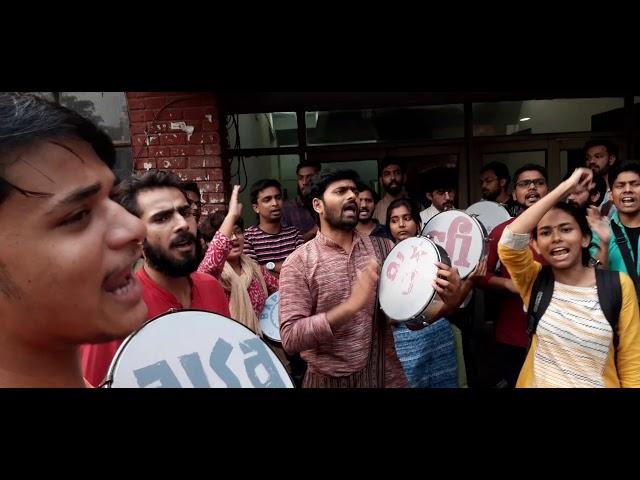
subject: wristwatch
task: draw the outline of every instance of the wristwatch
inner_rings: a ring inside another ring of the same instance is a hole
[[[266,265],[266,269],[270,271],[274,271],[275,269],[275,263],[273,262],[268,262]]]

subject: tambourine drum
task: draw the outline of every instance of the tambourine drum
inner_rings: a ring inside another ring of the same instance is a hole
[[[473,204],[466,209],[466,213],[476,217],[482,224],[485,228],[488,235],[498,225],[510,219],[511,217],[506,208],[496,202],[483,200],[485,201],[480,201]]]
[[[259,324],[263,334],[270,340],[277,342],[281,342],[279,323],[279,305],[280,297],[279,292],[276,292],[268,297],[260,314],[259,319]]]
[[[431,218],[424,226],[421,235],[430,239],[445,249],[451,261],[451,265],[457,268],[461,279],[467,278],[484,257],[487,251],[488,235],[482,223],[474,217],[460,210],[449,210],[440,213]]]
[[[293,388],[293,384],[284,366],[265,342],[243,325],[222,315],[198,310],[182,310],[161,315],[147,322],[124,341],[117,352],[110,366],[104,386],[115,388],[139,388],[152,387],[185,388],[239,388],[243,387],[268,388]]]
[[[384,313],[391,319],[397,322],[431,320],[435,312],[439,311],[442,301],[432,285],[437,276],[437,268],[434,262],[440,262],[450,265],[449,257],[443,248],[427,238],[419,237],[412,237],[399,242],[391,251],[383,263],[379,283],[379,302]]]

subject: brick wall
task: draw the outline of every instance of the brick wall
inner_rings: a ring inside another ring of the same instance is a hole
[[[225,209],[225,174],[221,159],[221,133],[216,94],[197,92],[126,92],[135,173],[151,169],[172,170],[184,181],[196,181],[200,189],[204,203],[203,212]]]

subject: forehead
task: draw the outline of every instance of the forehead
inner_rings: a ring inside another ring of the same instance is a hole
[[[79,188],[91,185],[99,181],[108,188],[112,186],[115,176],[107,166],[97,155],[93,149],[88,143],[78,139],[60,139],[51,141],[45,141],[17,150],[10,154],[14,157],[12,163],[3,171],[3,177],[11,183],[25,190],[53,194],[47,197],[38,199],[42,204],[53,202]],[[21,199],[26,198],[20,195]]]
[[[304,167],[300,168],[297,175],[300,176],[306,176],[313,175],[319,172],[319,171],[320,170],[315,167],[314,167],[306,166],[308,167]]]
[[[401,168],[400,165],[396,164],[390,164],[383,168],[382,172],[383,176],[384,174],[397,173],[401,172]]]
[[[539,172],[535,170],[527,170],[522,172],[518,175],[518,176],[516,181],[527,180],[544,179],[544,176]]]
[[[172,187],[160,187],[147,189],[140,191],[137,196],[137,204],[142,214],[142,218],[147,218],[155,213],[167,210],[172,210],[189,204],[183,193],[180,189]]]
[[[640,176],[638,173],[631,171],[627,171],[619,174],[616,178],[614,182],[615,183],[622,182],[620,183],[629,182],[640,181]]]
[[[264,189],[259,192],[257,198],[260,199],[266,197],[270,197],[274,196],[279,195],[281,194],[280,190],[276,187],[275,186],[271,186]]]
[[[492,170],[487,170],[481,174],[481,178],[497,177],[494,171]]]
[[[338,180],[331,183],[327,185],[326,191],[330,191],[334,190],[338,188],[356,188],[356,185],[354,181],[349,179],[341,179],[343,180]]]
[[[553,208],[542,217],[538,224],[537,228],[552,227],[561,224],[570,223],[577,226],[577,222],[573,216],[566,212],[557,208]]]
[[[595,145],[597,146],[590,147],[587,151],[587,155],[607,154],[608,152],[607,148],[603,145]]]
[[[389,216],[399,216],[410,215],[410,211],[409,210],[405,205],[401,205],[401,206],[396,207],[391,211],[391,215]]]
[[[370,190],[363,190],[358,193],[359,198],[363,198],[373,200],[373,196]]]

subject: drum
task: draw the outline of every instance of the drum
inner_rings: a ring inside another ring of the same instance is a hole
[[[199,388],[237,388],[244,387],[267,388],[293,388],[293,384],[285,368],[267,344],[246,327],[232,319],[214,313],[197,310],[181,310],[161,315],[149,321],[125,339],[116,354],[108,371],[104,386],[115,388],[145,388],[149,387],[182,388],[192,387]]]
[[[482,224],[485,228],[488,235],[493,229],[498,225],[510,219],[511,217],[506,208],[496,202],[483,200],[473,204],[466,209],[466,213],[476,217]]]
[[[259,319],[260,328],[264,336],[273,341],[280,343],[281,341],[279,323],[279,305],[280,297],[279,292],[276,292],[268,297],[260,314]]]
[[[379,302],[384,313],[392,320],[398,322],[417,322],[421,323],[432,319],[434,314],[440,310],[442,301],[432,285],[437,276],[437,268],[434,262],[442,262],[450,266],[449,257],[443,248],[427,238],[419,237],[410,237],[396,244],[384,261],[380,275],[379,286]]]
[[[473,216],[459,210],[449,210],[440,213],[431,218],[423,227],[422,236],[429,238],[445,249],[451,261],[451,265],[457,268],[461,278],[465,280],[485,256],[487,252],[488,236],[483,224]]]

